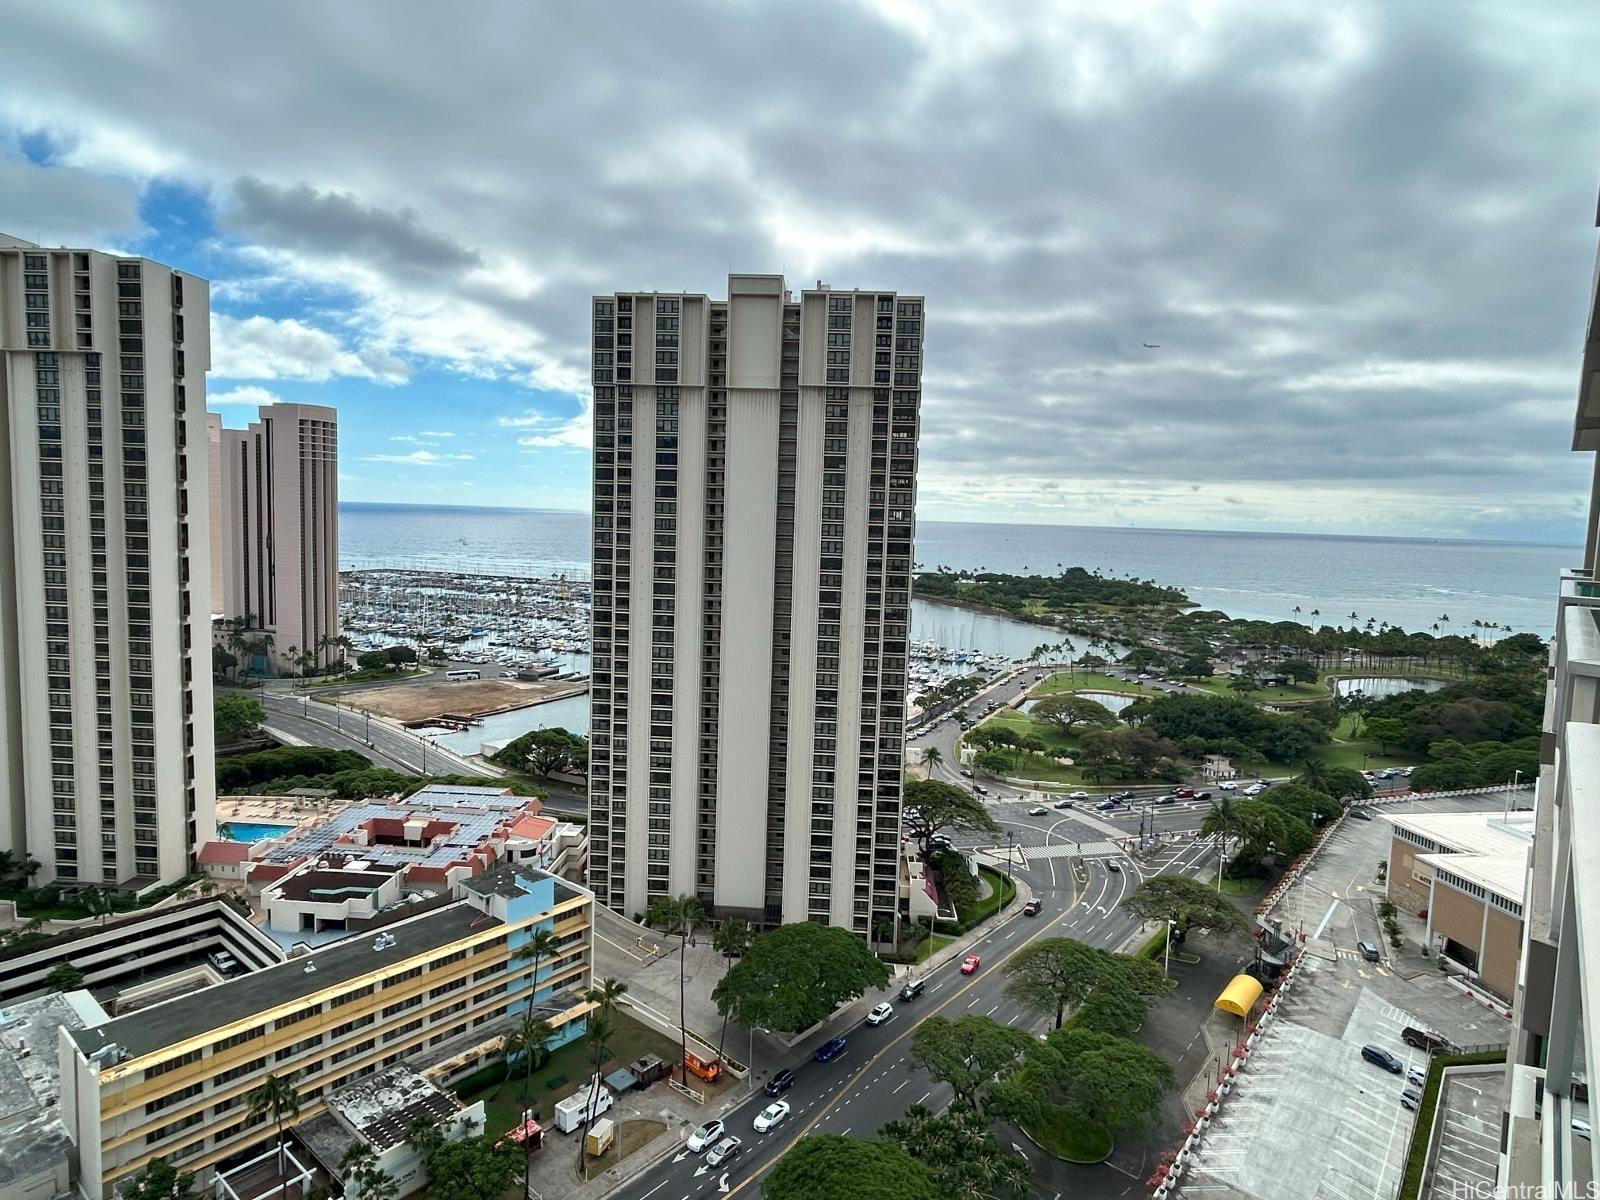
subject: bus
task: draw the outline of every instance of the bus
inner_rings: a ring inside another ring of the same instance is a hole
[[[447,681],[477,680],[481,678],[481,672],[476,669],[459,669],[447,671]]]

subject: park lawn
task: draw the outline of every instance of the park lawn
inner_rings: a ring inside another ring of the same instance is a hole
[[[1063,730],[1053,724],[1035,719],[1029,715],[1014,711],[1007,711],[994,715],[988,722],[1008,729],[1019,736],[1034,737],[1045,743],[1050,753],[1065,756],[1075,756],[1078,750],[1078,741],[1073,732]]]
[[[1105,1127],[1066,1108],[1049,1106],[1036,1127],[1025,1131],[1036,1144],[1056,1157],[1071,1162],[1084,1164],[1101,1162],[1110,1156],[1114,1142]]]
[[[1262,890],[1268,882],[1267,878],[1254,876],[1231,877],[1224,873],[1221,890],[1225,894],[1241,897],[1250,897]],[[1210,879],[1215,882],[1214,866]]]
[[[645,1147],[667,1130],[667,1125],[660,1121],[649,1119],[629,1119],[619,1123],[616,1136],[609,1148],[598,1159],[584,1155],[584,1179],[588,1180],[604,1173]]]
[[[979,875],[988,883],[990,890],[988,894],[975,903],[971,911],[962,915],[970,927],[994,915],[996,911],[1008,905],[1014,899],[1016,891],[1014,882],[1008,879],[1000,872],[986,866],[979,866]]]
[[[1332,693],[1325,684],[1319,682],[1310,684],[1294,683],[1284,687],[1259,688],[1245,694],[1243,698],[1255,703],[1288,703],[1326,700],[1331,698]],[[1235,693],[1228,687],[1229,675],[1213,675],[1208,680],[1190,681],[1190,687],[1225,697],[1234,697]]]
[[[1412,756],[1402,751],[1397,753],[1381,754],[1379,744],[1372,740],[1360,739],[1342,741],[1336,740],[1315,749],[1313,753],[1316,758],[1330,766],[1350,768],[1356,770],[1413,766],[1428,761],[1423,757]]]
[[[1138,683],[1091,671],[1059,671],[1036,683],[1030,690],[1030,695],[1039,697],[1066,692],[1087,691],[1100,691],[1130,694],[1152,694]]]
[[[542,1122],[552,1120],[556,1102],[580,1090],[593,1071],[592,1049],[586,1037],[580,1037],[557,1049],[546,1064],[534,1071],[527,1103],[536,1109]],[[681,1054],[677,1043],[618,1010],[612,1020],[611,1053],[602,1068],[602,1076],[647,1054],[655,1054],[669,1064],[677,1063]],[[497,1134],[516,1126],[523,1110],[522,1090],[524,1075],[519,1062],[508,1079],[498,1078],[460,1097],[466,1104],[480,1098],[485,1101],[486,1131]],[[552,1087],[551,1080],[563,1079]]]
[[[374,670],[359,670],[338,676],[295,680],[296,688],[317,689],[372,682],[390,682],[427,674],[429,669],[417,667],[401,671],[396,671],[386,668]]]

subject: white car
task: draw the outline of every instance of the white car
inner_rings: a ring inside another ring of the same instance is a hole
[[[1255,796],[1265,789],[1259,784],[1254,784],[1245,789],[1244,795],[1249,796]]]
[[[723,1136],[725,1131],[724,1122],[714,1119],[703,1124],[692,1132],[688,1140],[686,1148],[692,1153],[698,1154],[707,1149]]]
[[[1049,814],[1050,809],[1041,805],[1035,805],[1028,810],[1028,815],[1033,816],[1043,816]]]
[[[873,1008],[866,1018],[867,1025],[875,1026],[880,1025],[891,1018],[894,1012],[893,1006],[887,1002],[882,1002]]]
[[[1237,790],[1238,786],[1234,781],[1223,781],[1218,784],[1219,789],[1223,791],[1233,791]]]
[[[1090,798],[1090,794],[1084,791],[1076,791],[1069,793],[1068,798],[1076,800],[1086,799]]]
[[[771,1104],[755,1117],[753,1126],[756,1131],[762,1133],[768,1132],[782,1122],[790,1113],[790,1105],[785,1101],[780,1100]]]

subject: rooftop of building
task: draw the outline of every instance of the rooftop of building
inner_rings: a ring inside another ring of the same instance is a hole
[[[1523,901],[1526,870],[1526,856],[1513,854],[1488,855],[1455,853],[1417,855],[1417,860],[1483,888],[1500,898],[1520,905]]]
[[[398,1066],[354,1083],[333,1094],[328,1107],[379,1153],[406,1141],[408,1126],[417,1118],[431,1116],[444,1121],[461,1107],[453,1095],[443,1091],[422,1075],[406,1066]]]
[[[403,869],[400,864],[371,862],[356,857],[338,866],[325,869],[318,867],[298,871],[270,886],[288,900],[333,902],[354,896],[370,896]]]
[[[285,962],[207,988],[200,1003],[193,994],[168,1000],[131,1014],[71,1032],[83,1054],[92,1055],[115,1043],[124,1057],[137,1058],[270,1010],[310,997],[455,942],[470,934],[498,924],[498,919],[465,901],[384,926],[381,930],[349,936]],[[385,948],[373,949],[382,934]]]
[[[1382,813],[1382,818],[1396,827],[1428,839],[1447,853],[1497,856],[1504,855],[1525,857],[1532,843],[1534,814],[1530,811],[1504,813],[1495,811],[1456,813]]]
[[[0,1191],[50,1167],[70,1151],[71,1140],[59,1116],[58,1028],[74,1029],[104,1015],[87,991],[49,995],[8,1005],[0,1013]]]

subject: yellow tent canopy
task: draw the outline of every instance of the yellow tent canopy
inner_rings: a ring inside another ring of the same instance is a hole
[[[1214,1008],[1242,1018],[1246,1018],[1263,993],[1262,983],[1249,976],[1241,974],[1234,977],[1214,1002]]]

